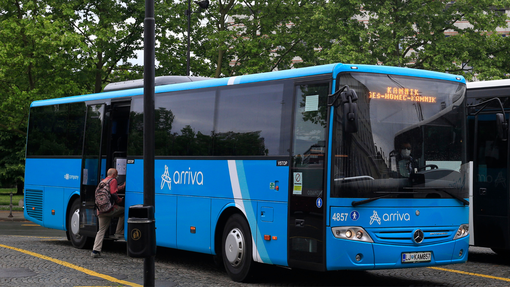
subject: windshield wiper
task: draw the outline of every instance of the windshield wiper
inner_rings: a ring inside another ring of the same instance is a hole
[[[441,191],[451,196],[452,198],[456,199],[461,202],[465,205],[469,205],[470,203],[470,202],[459,196],[455,194],[449,192],[443,189],[437,189],[435,190]]]
[[[444,189],[432,188],[427,187],[423,188],[411,187],[404,187],[404,189],[413,190],[411,189],[417,190],[419,191],[411,192],[413,191],[403,192],[383,192],[387,194],[381,196],[370,198],[363,200],[357,201],[353,201],[351,204],[353,207],[371,202],[379,199],[384,198],[390,197],[395,194],[407,194],[428,193],[424,190],[438,191],[443,192],[447,194],[453,198],[461,202],[465,205],[470,205],[469,201],[468,201],[461,197],[455,194],[451,193]],[[375,192],[378,193],[384,193],[382,192]]]
[[[353,201],[351,204],[353,207],[364,204],[374,201],[379,199],[389,197],[393,195],[391,194],[386,194],[386,195],[375,197],[363,200],[357,201]]]
[[[448,191],[444,189],[439,188],[423,187],[404,187],[404,189],[409,189],[420,190],[420,192],[424,192],[422,191],[427,190],[438,191],[443,192],[447,194],[453,198],[461,202],[465,205],[469,205],[470,203],[470,202],[459,196]]]

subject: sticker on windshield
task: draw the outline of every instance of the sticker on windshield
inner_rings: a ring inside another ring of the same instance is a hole
[[[316,203],[317,208],[321,208],[323,203],[322,198],[317,198]]]
[[[302,195],[302,172],[294,172],[293,175],[293,194],[296,195]]]
[[[318,111],[319,109],[319,95],[313,95],[309,96],[306,96],[305,103],[305,112],[314,111]]]

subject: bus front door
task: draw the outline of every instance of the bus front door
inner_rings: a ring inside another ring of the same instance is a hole
[[[326,194],[324,186],[326,149],[326,127],[327,111],[326,107],[329,88],[329,82],[320,83],[304,83],[296,87],[295,92],[294,123],[294,132],[292,154],[293,158],[290,170],[289,202],[288,251],[288,262],[290,267],[324,271],[325,265],[325,241],[324,237],[325,229],[325,216],[324,199]]]
[[[491,247],[495,250],[510,250],[509,205],[508,156],[508,141],[504,141],[497,136],[496,125],[496,118],[495,114],[480,114],[471,120],[474,127],[474,151],[473,156],[474,160],[473,213],[474,243],[477,246]]]
[[[87,111],[82,160],[82,180],[80,194],[80,234],[91,237],[95,236],[97,229],[97,217],[95,211],[94,197],[96,188],[100,180],[106,176],[106,172],[105,159],[102,158],[102,139],[106,108],[105,104],[96,104],[87,106]]]

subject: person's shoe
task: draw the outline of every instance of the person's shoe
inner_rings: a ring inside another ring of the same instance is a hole
[[[91,257],[95,258],[99,258],[101,257],[101,253],[98,251],[92,251],[91,256]]]
[[[122,240],[124,239],[124,235],[122,234],[115,234],[114,233],[113,238],[117,240]]]

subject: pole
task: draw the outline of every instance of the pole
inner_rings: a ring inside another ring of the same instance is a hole
[[[11,190],[10,195],[10,215],[9,213],[8,218],[12,218],[13,217],[12,213],[13,203],[12,205],[12,200],[13,194]]]
[[[155,70],[155,29],[154,6],[154,0],[145,0],[144,38],[144,136],[143,140],[144,176],[144,206],[155,206],[154,159],[155,142],[154,139],[154,129],[155,121],[154,116]],[[144,286],[155,286],[155,256],[149,256],[144,259]]]
[[[190,76],[190,41],[191,19],[191,5],[190,0],[188,0],[188,9],[186,10],[187,18],[187,25],[188,23],[187,32],[187,74],[185,75]]]

